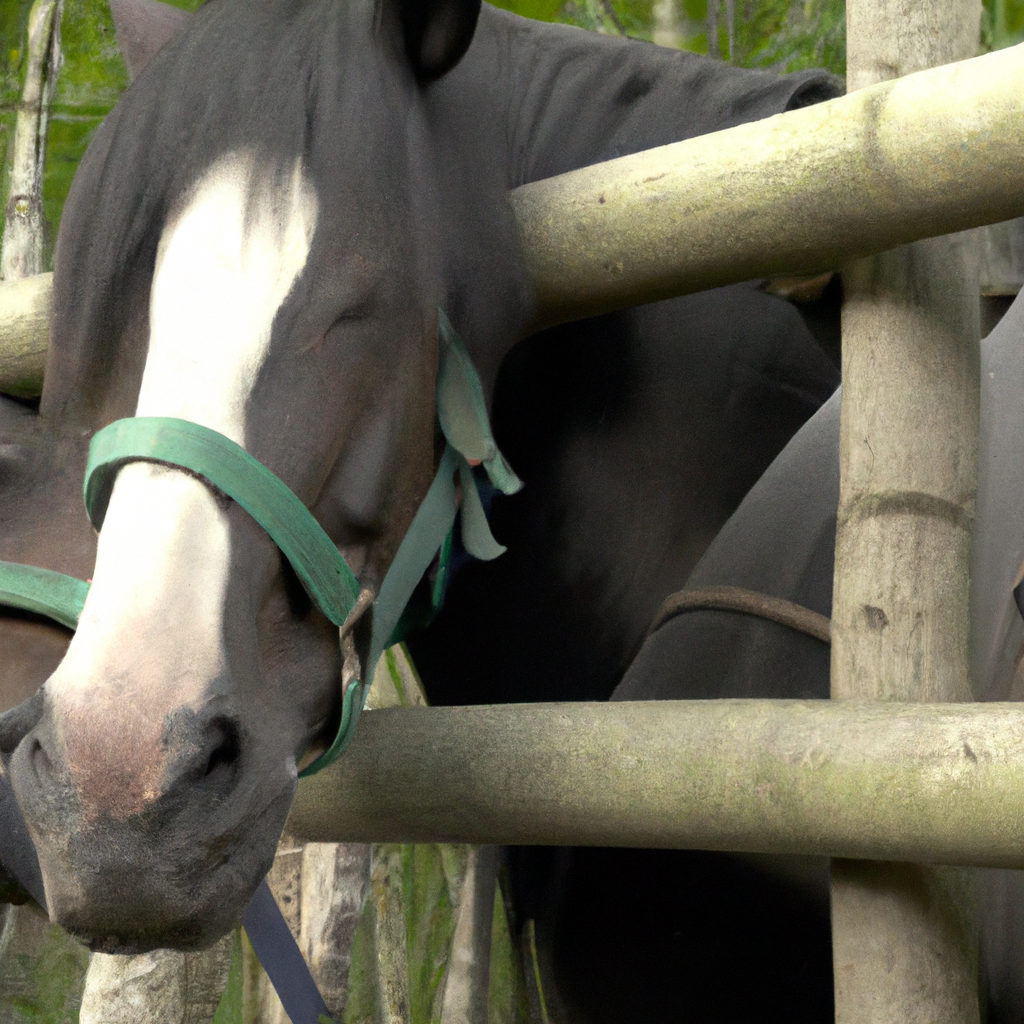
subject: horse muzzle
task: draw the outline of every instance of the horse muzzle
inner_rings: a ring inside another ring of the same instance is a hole
[[[51,919],[92,949],[105,952],[136,953],[160,947],[196,949],[208,946],[238,923],[256,887],[268,871],[295,789],[294,770],[248,772],[259,752],[244,743],[240,724],[224,700],[196,713],[186,708],[166,716],[161,734],[147,758],[138,758],[142,737],[131,735],[130,721],[121,718],[124,751],[110,734],[100,743],[86,726],[59,712],[44,692],[0,718],[0,749],[9,779],[37,849]]]

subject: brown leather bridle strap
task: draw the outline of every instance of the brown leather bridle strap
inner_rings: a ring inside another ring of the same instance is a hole
[[[647,635],[649,637],[666,622],[681,614],[692,611],[719,610],[736,612],[775,622],[815,638],[826,644],[831,643],[831,622],[829,618],[791,601],[738,587],[722,585],[681,590],[671,595],[664,601],[654,619]]]

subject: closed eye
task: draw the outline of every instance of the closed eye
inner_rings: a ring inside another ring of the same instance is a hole
[[[347,306],[335,316],[329,326],[317,335],[300,349],[301,354],[306,354],[319,348],[335,330],[347,326],[365,322],[374,315],[375,299],[375,291],[363,296],[360,300]]]

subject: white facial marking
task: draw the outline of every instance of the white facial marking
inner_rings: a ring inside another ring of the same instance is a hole
[[[127,702],[136,715],[132,728],[116,737],[122,757],[158,761],[159,739],[168,705],[155,691],[172,689],[175,703],[199,706],[204,688],[224,670],[223,622],[230,558],[227,516],[207,486],[182,472],[143,463],[130,463],[119,472],[99,539],[93,583],[79,626],[64,662],[50,682],[50,694],[63,709],[66,728],[82,713],[95,723],[95,703]],[[180,210],[167,222],[160,242],[151,294],[149,347],[136,415],[179,417],[212,428],[245,446],[245,407],[269,348],[273,319],[305,266],[317,221],[317,199],[300,166],[278,188],[256,177],[251,156],[236,153],[221,160],[200,180]],[[156,777],[119,802],[123,812],[151,793]],[[94,738],[79,750],[83,763],[101,756]],[[110,718],[112,728],[124,729],[124,709]],[[95,774],[88,763],[79,764],[80,780]],[[70,765],[75,772],[73,750],[68,749]],[[110,794],[94,793],[104,803]]]
[[[218,162],[200,182],[186,208],[165,227],[158,252],[151,296],[149,351],[136,416],[176,416],[215,429],[244,446],[244,407],[268,350],[274,317],[305,265],[317,219],[317,197],[297,166],[287,186],[278,192],[267,184],[254,188],[252,158],[236,153]]]

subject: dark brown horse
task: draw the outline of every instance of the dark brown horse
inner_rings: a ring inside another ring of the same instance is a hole
[[[234,924],[269,864],[302,766],[330,741],[339,716],[339,679],[344,670],[336,630],[314,605],[273,542],[237,503],[196,475],[153,462],[130,462],[119,473],[97,544],[79,497],[89,437],[119,417],[172,415],[228,436],[273,470],[311,510],[355,571],[363,596],[344,628],[350,658],[366,661],[365,628],[374,597],[438,465],[434,393],[439,305],[464,337],[489,401],[501,366],[531,316],[505,192],[521,182],[831,96],[836,87],[825,74],[775,77],[641,44],[537,24],[456,0],[212,0],[156,55],[100,130],[79,168],[58,237],[51,349],[39,412],[0,398],[0,556],[94,580],[75,639],[29,614],[2,614],[3,692],[29,699],[2,719],[0,750],[39,852],[52,917],[98,950],[203,946]],[[560,330],[518,349],[505,375],[548,363],[527,408],[498,410],[536,515],[556,506],[550,538],[578,537],[550,567],[552,588],[580,581],[599,628],[600,688],[612,686],[642,637],[626,606],[638,588],[652,601],[689,567],[771,458],[836,385],[836,371],[794,308],[752,287],[742,286]],[[581,452],[611,469],[604,498],[588,512],[638,541],[632,570],[577,564],[595,540],[562,499]],[[647,509],[643,527],[629,526],[648,467],[672,483]],[[516,440],[553,422],[551,474]],[[555,644],[523,632],[522,657],[555,662]]]

